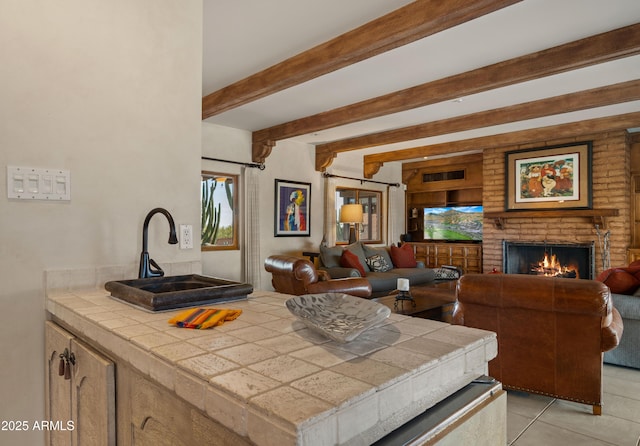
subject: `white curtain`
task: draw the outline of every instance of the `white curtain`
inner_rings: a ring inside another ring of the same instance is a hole
[[[387,211],[388,215],[387,222],[388,220],[387,237],[387,246],[393,243],[395,244],[399,242],[400,236],[404,231],[404,215],[399,215],[399,207],[402,208],[401,204],[404,200],[404,189],[402,185],[399,187],[387,187],[387,204],[388,202]]]
[[[244,203],[244,235],[243,252],[244,274],[244,281],[251,284],[255,290],[261,289],[261,284],[260,280],[261,274],[260,237],[259,186],[258,177],[258,173],[255,168],[244,167],[243,170],[245,198]]]
[[[335,179],[328,177],[324,177],[324,210],[323,239],[327,246],[334,246],[336,242],[336,233],[335,229],[337,220],[335,199],[336,191],[336,183]]]

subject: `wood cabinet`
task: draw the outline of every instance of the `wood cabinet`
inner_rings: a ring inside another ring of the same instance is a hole
[[[203,412],[137,371],[124,361],[116,358],[110,360],[105,355],[53,322],[48,321],[45,328],[46,362],[46,419],[57,423],[57,429],[47,430],[46,444],[58,446],[113,446],[171,446],[201,444],[214,444],[239,446],[250,445],[248,441],[212,419]],[[67,376],[59,374],[61,355],[72,358]]]
[[[107,446],[116,444],[115,429],[115,378],[114,363],[54,323],[47,321],[45,329],[46,375],[46,404],[45,409],[46,421],[56,423],[46,430],[46,445],[86,445]]]
[[[118,426],[118,445],[145,446],[180,446],[213,444],[220,445],[250,446],[248,441],[209,417],[204,413],[166,389],[135,370],[127,364],[119,362],[117,376],[117,394],[127,396],[118,400],[117,412]]]
[[[458,243],[415,242],[410,243],[414,248],[416,260],[424,262],[426,268],[435,268],[444,265],[450,265],[458,267],[462,269],[464,273],[482,273],[482,244]]]
[[[483,205],[483,176],[482,167],[483,157],[482,153],[467,155],[403,164],[403,182],[407,185],[406,196],[406,231],[415,250],[417,260],[423,261],[427,267],[433,268],[443,265],[452,265],[460,268],[466,273],[482,273],[482,245],[477,243],[434,242],[424,241],[424,208],[464,205]]]
[[[403,164],[403,183],[407,185],[406,194],[406,231],[413,241],[424,241],[424,226],[423,217],[425,208],[454,206],[481,205],[483,200],[482,153]]]

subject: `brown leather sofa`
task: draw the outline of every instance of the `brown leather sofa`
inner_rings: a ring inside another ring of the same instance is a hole
[[[296,295],[309,294],[318,294],[327,292],[342,293],[367,298],[371,296],[372,291],[371,286],[367,279],[353,277],[349,278],[333,279],[324,271],[318,271],[309,260],[285,255],[272,255],[267,258],[264,265],[266,270],[272,273],[272,284],[275,290],[281,293]]]
[[[457,285],[457,299],[453,314],[453,323],[497,332],[498,354],[489,364],[489,375],[502,382],[505,388],[546,395],[592,405],[594,414],[601,414],[603,388],[602,384],[603,352],[616,348],[622,335],[623,327],[620,315],[613,306],[609,289],[600,282],[589,280],[554,278],[512,274],[468,274],[460,278]]]

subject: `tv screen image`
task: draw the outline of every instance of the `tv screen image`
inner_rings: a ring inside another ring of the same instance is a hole
[[[482,241],[483,215],[483,206],[453,206],[449,207],[424,208],[424,239],[429,240],[477,241]]]

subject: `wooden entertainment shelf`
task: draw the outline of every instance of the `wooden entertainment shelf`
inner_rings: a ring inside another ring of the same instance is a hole
[[[482,273],[482,244],[478,243],[433,242],[409,242],[408,244],[414,247],[416,260],[424,262],[426,268],[436,268],[445,265],[449,265],[458,267],[462,269],[464,273]]]

